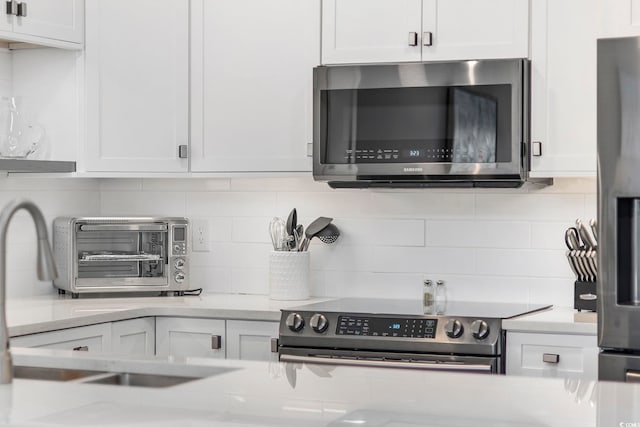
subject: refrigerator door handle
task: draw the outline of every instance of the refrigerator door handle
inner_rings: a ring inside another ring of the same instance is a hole
[[[625,377],[625,381],[629,383],[640,383],[640,371],[634,371],[628,370]]]

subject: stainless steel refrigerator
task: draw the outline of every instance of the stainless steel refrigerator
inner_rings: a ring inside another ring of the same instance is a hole
[[[599,379],[606,380],[640,382],[640,38],[598,39],[598,100],[597,105],[598,173],[598,278],[598,339],[601,350],[599,357]]]

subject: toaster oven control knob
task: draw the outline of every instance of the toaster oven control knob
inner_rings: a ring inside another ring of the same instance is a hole
[[[448,321],[445,325],[445,332],[448,337],[452,338],[456,338],[460,337],[463,333],[464,329],[462,323],[458,320],[453,319]]]
[[[175,274],[174,279],[176,283],[183,283],[185,279],[186,278],[184,273],[183,272],[179,272]]]
[[[329,323],[327,319],[324,315],[317,313],[312,316],[310,320],[310,324],[313,330],[318,333],[322,333],[328,329]]]
[[[179,259],[176,259],[174,265],[176,269],[181,270],[184,268],[185,264],[185,260],[181,258],[177,258]]]
[[[296,313],[292,313],[287,316],[285,323],[288,328],[292,331],[294,332],[298,332],[302,330],[304,326],[305,323],[303,318],[300,314]]]
[[[471,325],[472,335],[477,339],[484,339],[488,337],[490,330],[489,326],[486,321],[482,320],[475,320]]]

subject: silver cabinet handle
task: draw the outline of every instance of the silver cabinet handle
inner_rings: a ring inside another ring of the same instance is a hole
[[[87,346],[77,346],[79,347],[75,347],[71,350],[76,351],[89,351],[89,347]]]
[[[539,157],[542,156],[542,143],[538,141],[535,141],[531,142],[531,155],[535,157]]]
[[[17,17],[18,11],[18,6],[17,1],[13,0],[8,0],[10,1],[6,1],[6,14],[9,15],[16,15]]]
[[[17,16],[22,17],[26,17],[27,15],[27,4],[26,2],[22,2],[17,4]]]
[[[222,343],[222,337],[219,335],[212,335],[211,338],[211,346],[212,350],[217,350],[221,349]]]
[[[423,46],[432,46],[433,44],[433,36],[432,32],[423,32]]]
[[[408,41],[408,45],[411,46],[417,46],[418,44],[418,33],[416,32],[409,32]]]
[[[555,364],[559,363],[560,356],[557,354],[544,353],[543,356],[543,362],[546,363]]]
[[[188,158],[189,154],[187,145],[179,145],[178,148],[178,157],[181,158]]]
[[[279,339],[277,338],[271,338],[270,345],[270,349],[272,353],[278,353],[279,349]]]

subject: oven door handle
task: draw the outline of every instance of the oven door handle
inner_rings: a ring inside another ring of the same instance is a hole
[[[80,231],[167,231],[167,224],[126,224],[83,224],[79,226]]]
[[[292,355],[283,354],[279,357],[281,362],[290,362],[320,364],[341,365],[352,366],[373,367],[401,368],[431,370],[456,371],[492,372],[492,366],[489,364],[460,364],[429,362],[379,360],[356,359],[338,358],[328,358]]]

